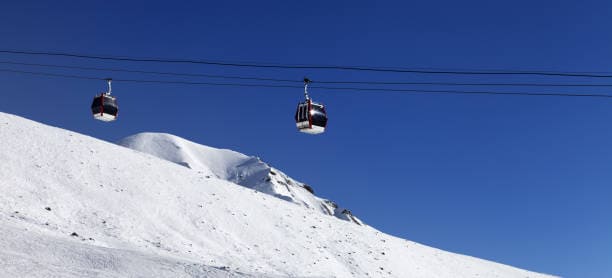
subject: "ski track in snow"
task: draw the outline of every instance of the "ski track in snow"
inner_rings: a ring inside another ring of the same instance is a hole
[[[278,188],[272,176],[290,180],[284,174],[260,161],[229,150],[219,150],[196,144],[171,135],[155,134],[151,136],[179,146],[173,150],[164,145],[154,150],[157,157],[80,134],[48,126],[8,114],[0,113],[0,161],[4,161],[0,169],[0,268],[4,277],[350,277],[552,277],[485,260],[448,252],[385,234],[369,226],[333,215],[320,206],[326,201],[311,194],[299,182],[291,180],[295,187]],[[152,140],[130,140],[135,144],[140,141],[144,147],[151,146]],[[208,154],[221,152],[227,155],[200,157],[206,148]],[[288,199],[274,194],[290,194]]]

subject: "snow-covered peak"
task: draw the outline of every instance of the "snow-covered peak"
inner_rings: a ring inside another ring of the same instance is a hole
[[[259,158],[245,155],[237,152],[225,149],[219,149],[199,144],[171,134],[163,133],[147,133],[134,134],[121,140],[117,144],[155,156],[186,167],[205,175],[222,179],[253,189],[325,214],[334,216],[361,225],[362,221],[353,215],[350,210],[339,206],[335,202],[315,196],[313,187],[295,180],[277,169],[270,166]]]
[[[231,150],[214,148],[198,144],[177,136],[166,133],[154,133],[146,132],[133,135],[120,140],[118,144],[135,150],[153,155],[158,157],[181,165],[194,170],[223,179],[229,179],[235,174],[232,170],[236,165],[240,165],[252,159],[243,154]]]

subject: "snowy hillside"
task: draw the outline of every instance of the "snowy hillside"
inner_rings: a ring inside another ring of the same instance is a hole
[[[349,209],[340,207],[332,201],[316,197],[312,187],[303,183],[296,181],[277,169],[271,167],[256,157],[250,157],[234,151],[214,148],[198,144],[170,134],[158,133],[141,133],[120,140],[118,144],[136,150],[141,151],[195,170],[202,174],[226,180],[273,196],[325,214],[335,216],[341,219],[351,221],[357,224],[363,224],[357,217],[353,216]]]
[[[299,183],[284,192],[275,187],[278,183],[262,184],[259,179],[265,177],[268,166],[257,160],[242,168],[236,167],[252,159],[230,151],[208,149],[172,136],[149,134],[151,140],[166,140],[187,151],[179,152],[161,147],[157,155],[179,155],[185,157],[157,157],[65,130],[51,127],[11,115],[0,113],[0,191],[0,276],[13,277],[267,277],[551,277],[471,257],[447,252],[384,234],[366,225],[358,225],[316,211],[319,199],[301,192]],[[131,143],[154,146],[148,139],[132,138]],[[261,192],[284,195],[277,198]]]

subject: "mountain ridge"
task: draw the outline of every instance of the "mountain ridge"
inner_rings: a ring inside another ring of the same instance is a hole
[[[145,132],[129,136],[118,141],[117,144],[131,149],[149,154],[206,174],[238,184],[317,211],[325,214],[334,216],[340,219],[349,221],[359,225],[363,225],[362,221],[351,213],[349,209],[339,206],[336,202],[316,196],[312,187],[290,177],[278,169],[271,166],[258,157],[248,156],[238,152],[226,149],[219,149],[200,144],[168,133],[159,133]]]

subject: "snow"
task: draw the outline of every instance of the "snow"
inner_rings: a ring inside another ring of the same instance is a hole
[[[237,272],[227,269],[182,261],[166,257],[125,249],[111,249],[82,243],[69,239],[39,232],[25,231],[21,228],[2,226],[0,230],[0,244],[3,248],[0,252],[0,267],[3,271],[0,275],[4,277],[113,277],[121,276],[126,277],[257,277],[249,274]]]
[[[552,277],[501,264],[440,250],[385,234],[371,227],[329,215],[320,205],[326,201],[309,193],[300,182],[291,180],[294,186],[279,187],[287,176],[257,159],[227,150],[220,150],[204,146],[167,134],[144,133],[125,139],[121,143],[138,151],[65,130],[48,126],[12,115],[0,113],[0,162],[0,256],[1,277],[315,277]]]
[[[351,214],[350,210],[338,206],[335,202],[315,196],[311,187],[293,179],[279,170],[272,167],[257,157],[251,157],[234,151],[223,149],[218,149],[198,144],[170,134],[160,133],[140,133],[120,140],[117,144],[167,160],[197,171],[202,174],[229,181],[305,207],[329,215],[333,215],[341,219],[349,221],[362,225],[362,221]]]

